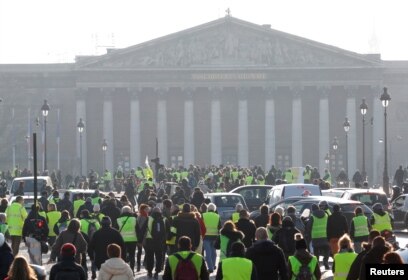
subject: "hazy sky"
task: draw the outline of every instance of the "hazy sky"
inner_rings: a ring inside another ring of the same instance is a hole
[[[380,52],[384,60],[408,60],[408,1],[404,0],[224,0],[0,0],[0,63],[39,63],[72,62],[76,55],[88,55],[103,54],[106,46],[123,48],[220,18],[225,16],[225,11],[229,6],[232,16],[258,24],[269,24],[274,29],[360,53]]]

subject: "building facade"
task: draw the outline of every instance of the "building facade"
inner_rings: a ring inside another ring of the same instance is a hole
[[[211,22],[124,49],[108,50],[106,55],[91,57],[78,57],[74,64],[0,65],[1,128],[0,169],[11,169],[14,163],[24,167],[32,164],[31,133],[37,131],[39,160],[44,151],[44,123],[40,108],[45,98],[52,108],[47,118],[47,154],[48,168],[78,174],[81,159],[83,175],[91,168],[102,171],[104,165],[113,171],[119,164],[127,169],[143,165],[146,157],[156,157],[156,139],[161,163],[174,166],[184,165],[233,164],[244,166],[263,165],[267,170],[273,165],[279,168],[310,165],[318,167],[322,173],[327,166],[324,158],[329,154],[329,167],[337,174],[341,168],[348,168],[350,176],[363,166],[362,118],[359,106],[364,98],[369,109],[365,119],[365,167],[368,177],[375,183],[381,181],[384,148],[380,141],[384,136],[384,116],[379,98],[386,85],[392,98],[389,109],[389,148],[390,176],[399,164],[407,166],[407,153],[404,148],[408,138],[408,78],[408,61],[382,61],[379,55],[363,55],[295,36],[228,16]],[[86,127],[80,138],[76,126],[81,117]],[[347,145],[343,124],[346,116],[350,123]],[[334,151],[331,144],[335,136],[338,140],[338,149]],[[108,145],[107,151],[101,150],[104,139]],[[82,160],[79,155],[82,137]]]

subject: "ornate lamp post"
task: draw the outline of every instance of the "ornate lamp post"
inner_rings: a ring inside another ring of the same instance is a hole
[[[324,160],[325,160],[326,166],[328,170],[330,170],[329,166],[330,160],[329,153],[327,153]]]
[[[332,166],[333,170],[333,173],[336,174],[336,166],[337,156],[338,142],[337,137],[334,137],[332,144],[332,146],[334,153],[334,158],[335,158],[334,162]]]
[[[80,139],[80,176],[82,177],[83,162],[82,149],[82,134],[85,126],[83,121],[81,117],[77,125],[77,128],[79,133]]]
[[[103,170],[104,168],[103,172],[105,171],[106,167],[106,153],[108,146],[106,139],[105,138],[102,145],[103,155]]]
[[[44,118],[44,152],[43,150],[44,156],[43,169],[44,171],[47,170],[47,125],[46,127],[47,121],[47,117],[50,110],[50,107],[47,101],[48,100],[44,100],[44,103],[41,108],[42,114]]]
[[[362,124],[363,142],[362,149],[363,147],[362,156],[362,172],[363,180],[366,181],[367,179],[366,171],[365,166],[365,116],[367,112],[368,108],[367,103],[366,105],[365,99],[362,99],[362,103],[360,106],[360,110],[362,117]]]
[[[389,178],[388,174],[387,153],[387,108],[391,99],[386,87],[385,88],[384,86],[383,93],[380,98],[382,105],[384,108],[384,160],[383,181],[383,189],[386,194],[389,195]]]
[[[347,178],[349,178],[348,169],[348,133],[350,129],[350,124],[347,117],[346,116],[343,126],[345,132],[346,144],[346,155],[345,159],[346,165],[346,172]]]

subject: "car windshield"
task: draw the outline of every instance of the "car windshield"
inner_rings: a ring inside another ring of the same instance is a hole
[[[34,191],[34,180],[32,179],[29,179],[25,180],[14,180],[13,183],[11,191],[11,193],[13,193],[17,191],[19,186],[20,181],[24,181],[24,192],[29,192],[33,193]],[[46,185],[46,180],[42,179],[37,179],[37,184],[38,192],[41,192],[44,188]]]
[[[388,204],[388,202],[387,198],[385,194],[373,193],[357,193],[359,194],[354,194],[351,198],[352,200],[356,200],[361,202],[365,204],[365,205],[372,206],[376,203],[380,203],[384,205]]]
[[[222,208],[235,208],[238,203],[239,203],[243,205],[245,204],[240,196],[235,196],[228,195],[224,196],[215,196],[214,200],[217,207]]]

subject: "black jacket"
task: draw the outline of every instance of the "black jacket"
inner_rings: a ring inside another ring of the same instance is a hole
[[[344,234],[349,232],[347,220],[344,215],[340,212],[334,212],[328,217],[327,226],[327,237],[330,241],[331,238],[339,238],[344,235]]]
[[[106,225],[102,225],[102,227],[94,233],[93,237],[89,245],[90,250],[88,251],[93,252],[95,264],[99,270],[101,266],[108,258],[107,253],[107,249],[108,245],[114,243],[120,246],[122,250],[122,259],[126,260],[125,256],[126,252],[123,239],[119,231],[111,227]]]
[[[61,262],[56,263],[58,264],[53,265],[50,271],[50,273],[49,280],[54,280],[56,277],[57,273],[63,270],[68,270],[66,269],[72,270],[76,272],[80,275],[80,279],[82,280],[86,280],[88,278],[87,277],[82,266],[76,263],[75,262],[74,257],[64,257]]]
[[[236,224],[236,228],[241,231],[242,231],[245,237],[244,236],[243,242],[246,248],[249,248],[255,241],[255,237],[256,227],[253,221],[248,219],[244,219],[240,218]]]
[[[359,253],[353,262],[350,268],[347,278],[347,280],[357,280],[359,277],[361,266],[362,260],[367,253],[371,248],[371,244],[366,244],[365,247],[365,249]]]
[[[267,214],[261,214],[255,218],[254,221],[257,228],[260,227],[266,227],[269,221],[269,215]]]
[[[101,210],[101,214],[102,212],[105,216],[109,216],[112,222],[112,225],[115,229],[119,229],[117,222],[117,218],[120,216],[121,212],[121,211],[118,207],[114,206],[111,202],[109,202],[106,207]]]
[[[46,241],[48,236],[49,230],[47,223],[44,217],[37,215],[37,219],[35,219],[35,212],[31,211],[24,222],[22,234],[25,241],[25,237],[29,237],[30,236],[38,240],[39,241]]]
[[[0,280],[3,280],[7,275],[10,267],[12,263],[14,258],[12,254],[12,251],[9,245],[5,242],[4,242],[3,246],[0,247]]]
[[[66,210],[72,214],[73,209],[73,205],[69,198],[64,198],[57,203],[57,207],[58,211],[63,212],[61,211]]]
[[[77,214],[76,218],[80,219],[81,217],[81,212],[84,210],[88,210],[91,215],[93,212],[93,207],[92,202],[88,201],[87,201],[82,205],[80,206],[77,212]]]
[[[290,256],[294,254],[295,250],[295,245],[296,243],[294,237],[296,233],[300,233],[295,227],[293,222],[290,220],[284,220],[282,223],[282,228],[276,231],[272,238],[272,241],[280,247],[285,255],[286,259]]]
[[[383,257],[386,253],[391,251],[391,248],[390,248],[386,246],[380,246],[376,247],[372,247],[362,259],[361,265],[360,269],[359,280],[362,280],[369,279],[366,274],[366,269],[364,269],[366,264],[381,264],[383,260]]]
[[[172,226],[176,228],[176,244],[178,243],[178,239],[182,236],[189,236],[192,242],[192,250],[194,250],[199,246],[201,233],[200,231],[200,227],[199,223],[195,217],[194,213],[179,213],[173,220]]]
[[[270,240],[261,240],[256,242],[246,251],[246,257],[252,261],[256,268],[259,280],[268,280],[279,279],[284,280],[288,279],[288,274],[286,261],[282,250],[278,247]]]

